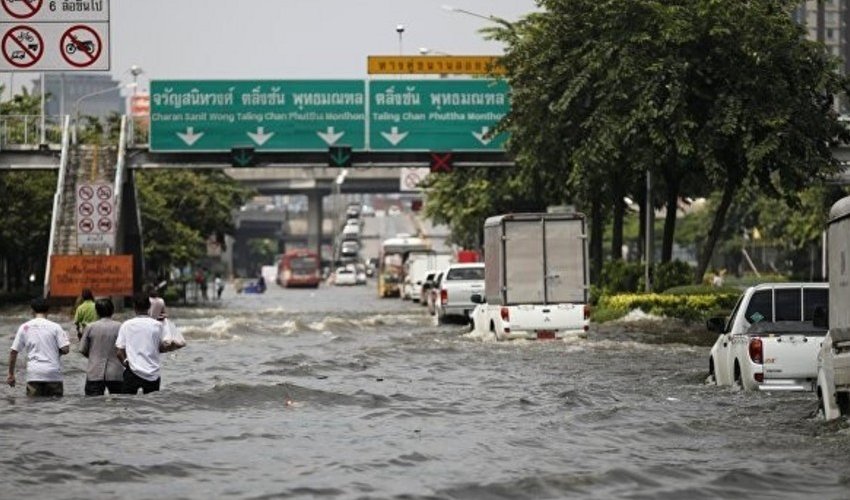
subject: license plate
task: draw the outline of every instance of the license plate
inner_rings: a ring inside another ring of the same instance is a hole
[[[538,330],[536,331],[537,335],[537,339],[555,339],[555,331],[551,330]]]

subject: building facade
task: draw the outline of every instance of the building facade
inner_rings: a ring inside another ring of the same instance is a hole
[[[81,116],[92,116],[104,119],[112,113],[124,114],[126,109],[126,99],[117,88],[121,83],[108,74],[96,74],[79,72],[67,73],[44,73],[45,81],[45,92],[48,97],[45,106],[45,112],[46,116],[75,115],[77,110]],[[37,77],[33,82],[33,93],[38,94],[40,90],[40,81]],[[95,94],[101,91],[105,92],[101,94]],[[80,109],[75,109],[78,103]],[[113,92],[106,89],[115,89]]]

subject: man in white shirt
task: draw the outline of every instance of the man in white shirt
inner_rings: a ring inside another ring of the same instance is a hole
[[[136,317],[126,320],[119,329],[116,344],[119,360],[124,364],[125,368],[123,375],[124,383],[123,389],[125,393],[134,394],[141,388],[144,394],[159,390],[161,381],[160,374],[161,367],[160,354],[169,350],[163,342],[163,323],[149,316],[150,301],[147,294],[142,293],[134,296],[134,308]]]
[[[7,383],[13,388],[16,383],[15,370],[18,353],[26,349],[27,357],[27,384],[26,388],[28,396],[62,396],[64,391],[62,368],[60,356],[68,354],[70,344],[67,334],[60,325],[47,319],[48,305],[44,299],[38,298],[31,301],[31,307],[35,316],[32,320],[27,321],[19,327],[10,350]]]

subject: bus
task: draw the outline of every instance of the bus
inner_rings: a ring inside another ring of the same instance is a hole
[[[296,287],[308,287],[317,288],[321,280],[321,269],[319,256],[315,251],[303,248],[286,251],[281,257],[278,266],[278,284],[283,287],[287,288]]]
[[[419,252],[428,251],[432,248],[428,242],[418,237],[402,236],[387,239],[382,242],[377,273],[377,280],[378,294],[379,298],[400,296],[401,287],[403,278],[403,265],[412,252]]]

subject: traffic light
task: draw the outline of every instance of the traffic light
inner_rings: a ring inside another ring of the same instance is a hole
[[[352,146],[344,145],[329,146],[329,166],[334,167],[347,168],[352,166]]]
[[[453,171],[452,158],[452,152],[430,152],[430,173],[449,173]]]
[[[255,158],[255,151],[253,147],[235,147],[231,149],[232,161],[233,168],[246,167],[250,167],[254,166]]]

